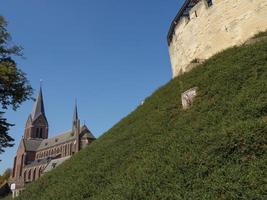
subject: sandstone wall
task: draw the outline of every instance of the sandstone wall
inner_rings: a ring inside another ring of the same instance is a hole
[[[169,47],[169,51],[172,65],[173,77],[177,76],[190,70],[190,63],[195,59],[206,59],[218,52],[235,45],[239,45],[243,43],[258,32],[267,30],[267,0],[213,0],[213,6],[208,7],[206,0],[201,0],[190,12],[190,20],[184,17],[179,22],[176,26],[173,37]]]

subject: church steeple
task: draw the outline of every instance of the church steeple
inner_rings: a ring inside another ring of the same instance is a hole
[[[78,116],[78,112],[77,103],[75,100],[75,104],[73,116],[72,128],[73,134],[74,134],[76,139],[74,140],[76,140],[75,143],[75,150],[73,151],[78,152],[80,149],[80,121]]]
[[[40,87],[37,97],[34,104],[33,109],[31,113],[28,118],[25,129],[24,138],[27,139],[37,138],[40,139],[47,139],[48,137],[48,123],[45,114],[44,104],[42,92],[42,87]]]
[[[39,91],[39,92],[36,100],[34,104],[33,109],[31,115],[33,121],[39,117],[40,115],[44,115],[45,117],[45,112],[43,100],[42,89],[41,85]]]
[[[73,122],[77,121],[78,119],[78,114],[77,103],[75,100],[75,104],[73,116]]]
[[[73,114],[72,127],[73,131],[76,130],[74,129],[78,127],[77,126],[80,121],[78,116],[78,112],[77,103],[75,100],[74,112]]]

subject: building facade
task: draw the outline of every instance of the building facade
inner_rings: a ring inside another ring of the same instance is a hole
[[[267,0],[185,0],[184,3],[171,24],[168,35],[168,43],[173,75],[175,77],[189,71],[197,64],[194,63],[200,63],[221,51],[227,48],[237,45],[241,45],[256,34],[267,30]]]
[[[36,180],[45,173],[50,171],[68,159],[73,155],[91,143],[95,138],[85,124],[81,127],[76,104],[75,106],[72,123],[72,129],[68,131],[51,138],[48,138],[49,127],[45,112],[42,91],[41,87],[40,90],[31,113],[28,118],[25,127],[24,134],[20,142],[14,161],[12,174],[9,181],[13,188],[16,197],[20,190],[24,188],[26,184]]]

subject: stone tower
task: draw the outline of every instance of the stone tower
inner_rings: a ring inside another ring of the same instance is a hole
[[[267,0],[184,0],[184,3],[171,24],[168,34],[168,39],[169,51],[173,74],[173,78],[189,71],[196,66],[217,53],[230,47],[242,44],[259,32],[263,32],[267,30]]]
[[[42,88],[40,86],[40,89],[33,107],[32,113],[30,114],[26,123],[24,134],[24,139],[47,139],[48,137],[48,122],[45,115],[44,103],[43,102]]]

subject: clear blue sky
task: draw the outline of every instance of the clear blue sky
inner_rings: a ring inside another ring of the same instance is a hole
[[[43,91],[46,114],[49,124],[49,135],[53,136],[70,129],[75,99],[77,98],[81,122],[85,122],[97,138],[138,106],[142,100],[171,79],[171,71],[166,38],[170,23],[176,14],[183,1],[178,0],[40,0],[1,0],[0,15],[4,16],[9,23],[8,29],[12,35],[14,42],[23,46],[26,59],[16,59],[20,67],[26,74],[36,92],[39,86],[39,80],[43,78]],[[10,134],[16,139],[16,145],[12,148],[6,149],[5,153],[0,155],[0,174],[8,167],[12,167],[13,159],[24,130],[25,123],[33,105],[32,100],[24,103],[16,112],[9,111],[6,115],[9,121],[17,125],[11,129]]]

